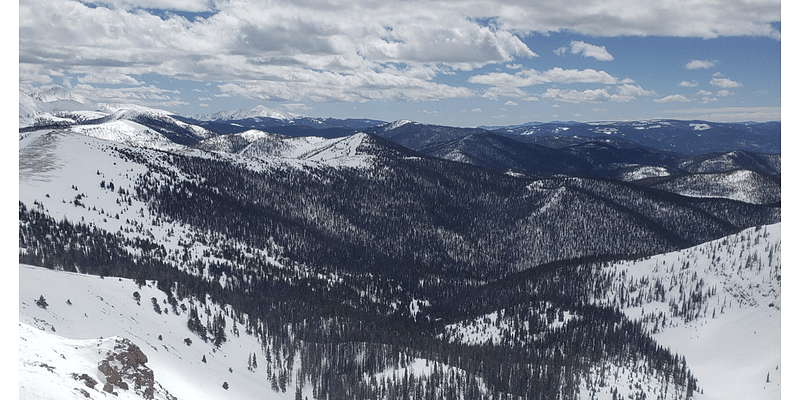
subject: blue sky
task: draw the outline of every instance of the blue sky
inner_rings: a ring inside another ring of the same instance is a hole
[[[19,5],[19,90],[29,93],[51,85],[61,85],[98,102],[141,104],[190,116],[261,105],[277,110],[318,117],[401,119],[456,126],[503,125],[559,120],[596,121],[666,118],[720,121],[781,120],[781,3],[774,0],[751,2],[702,0],[641,3],[633,0],[507,1],[472,0],[391,2],[370,0],[284,2],[268,0],[83,0],[20,0]]]

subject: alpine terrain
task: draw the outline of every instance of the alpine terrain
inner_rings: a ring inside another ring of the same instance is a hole
[[[20,93],[19,138],[19,394],[21,399],[647,399],[779,399],[781,394],[781,180],[780,123],[738,124],[672,120],[607,123],[533,123],[522,126],[462,128],[398,121],[317,119],[258,108],[191,117],[138,106],[92,103],[60,87],[46,92]]]

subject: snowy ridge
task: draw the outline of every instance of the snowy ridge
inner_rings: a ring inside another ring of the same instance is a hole
[[[243,109],[239,109],[231,111],[222,111],[209,115],[200,115],[196,116],[197,119],[206,121],[223,120],[238,120],[250,118],[270,118],[287,121],[300,117],[299,115],[278,110],[270,109],[262,105],[259,105],[249,110]]]
[[[255,142],[262,140],[264,141],[268,140],[276,142],[282,138],[278,135],[265,132],[258,130],[252,129],[247,131],[239,133],[227,135],[222,135],[203,140],[197,146],[198,148],[209,151],[228,153],[239,153],[242,149]]]
[[[179,399],[293,399],[295,390],[275,393],[265,372],[269,367],[257,338],[240,331],[232,318],[219,305],[208,302],[183,300],[171,305],[165,293],[155,288],[154,281],[140,287],[133,280],[97,277],[49,270],[20,264],[19,321],[20,325],[20,399],[64,399],[74,393],[74,398],[85,398],[81,389],[89,393],[92,398],[101,398],[104,377],[98,369],[98,362],[105,357],[105,351],[98,355],[98,351],[112,348],[124,338],[137,346],[143,353],[156,381],[165,390],[155,399],[168,399],[166,391]],[[227,341],[217,348],[212,341],[205,342],[187,328],[188,309],[193,307],[225,318]],[[120,399],[140,399],[144,397],[132,393],[133,384],[129,389],[114,388]],[[99,383],[93,390],[71,376],[84,374]],[[254,368],[247,364],[253,354],[257,354],[258,366]],[[42,296],[49,305],[42,309],[35,302]],[[302,392],[311,397],[310,388],[301,388]],[[54,368],[52,373],[42,363]]]
[[[630,169],[623,173],[622,172],[621,178],[622,180],[630,182],[649,178],[670,176],[671,174],[667,169],[663,167],[643,166],[639,166]]]
[[[631,319],[639,319],[648,326],[659,343],[686,357],[687,363],[697,378],[704,394],[696,397],[700,399],[725,399],[738,398],[779,399],[781,390],[781,223],[773,225],[751,228],[734,235],[677,252],[655,256],[644,260],[617,263],[603,269],[619,286],[600,301],[621,308]]]
[[[128,120],[118,119],[110,122],[94,125],[82,125],[71,128],[71,131],[84,135],[131,146],[158,149],[168,151],[177,151],[184,147],[171,141],[159,133],[154,132],[145,126]]]
[[[710,198],[715,197],[736,200],[754,204],[767,204],[780,201],[781,197],[781,189],[779,184],[767,179],[755,172],[747,170],[736,170],[719,174],[698,174],[680,177],[675,179],[655,186],[656,188],[690,197]]]
[[[298,165],[326,166],[360,168],[370,167],[373,157],[361,151],[366,142],[368,135],[364,133],[359,133],[341,138],[327,139],[312,136],[292,138],[282,138],[275,136],[260,138],[241,150],[240,154],[246,157],[290,163],[294,162]]]
[[[406,119],[402,119],[390,123],[385,125],[384,129],[388,131],[396,129],[404,125],[411,123],[413,124],[414,122],[410,120]]]
[[[686,360],[686,365],[699,381],[693,399],[719,400],[736,398],[759,399],[780,399],[781,392],[781,223],[772,225],[750,228],[730,236],[683,250],[638,260],[617,262],[598,267],[595,273],[614,284],[605,296],[594,299],[595,304],[622,310],[629,319],[645,325],[657,342]],[[449,324],[440,338],[472,346],[487,344],[509,343],[514,346],[522,346],[541,332],[561,326],[583,317],[548,302],[538,302],[520,312],[502,309],[472,319]],[[595,368],[582,384],[581,399],[611,399],[645,394],[647,398],[671,399],[681,396],[650,377],[641,365],[609,365]],[[515,332],[526,332],[522,337],[515,336]]]

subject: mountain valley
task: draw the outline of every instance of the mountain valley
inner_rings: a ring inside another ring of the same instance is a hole
[[[726,124],[674,121],[628,123],[574,124],[559,137],[555,126],[454,128],[399,121],[313,119],[254,110],[191,118],[145,108],[89,104],[62,110],[66,95],[31,97],[20,93],[19,150],[20,398],[49,398],[36,383],[54,376],[50,391],[100,399],[110,378],[96,366],[124,342],[142,351],[154,378],[151,397],[110,384],[120,398],[586,399],[728,399],[734,387],[754,398],[780,398],[781,189],[780,124]],[[742,146],[722,148],[718,138],[741,137]],[[708,136],[688,142],[681,129]],[[576,133],[588,125],[602,136]],[[754,324],[759,327],[752,337],[743,337]],[[664,141],[655,140],[652,132],[663,132]],[[51,304],[37,307],[39,295]],[[718,340],[727,331],[740,336]],[[132,377],[123,386],[139,387]],[[51,345],[53,354],[36,350]],[[694,145],[702,154],[684,151]]]

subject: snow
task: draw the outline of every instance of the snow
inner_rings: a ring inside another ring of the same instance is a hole
[[[366,168],[372,166],[373,157],[360,151],[368,135],[364,133],[359,133],[345,137],[329,139],[311,136],[282,138],[272,137],[256,140],[239,153],[247,157],[251,157],[277,164],[292,165],[297,167],[308,166],[317,167],[322,166],[356,168]]]
[[[618,133],[618,129],[614,127],[606,127],[602,128],[595,128],[592,130],[598,133],[602,133],[608,135]]]
[[[641,320],[660,345],[685,358],[689,369],[699,384],[694,396],[695,400],[756,399],[768,400],[781,398],[782,375],[781,344],[781,223],[772,225],[750,228],[730,236],[683,250],[637,260],[616,262],[602,268],[603,273],[611,277],[616,286],[602,298],[595,300],[598,304],[620,308],[632,320]],[[641,390],[655,398],[660,394],[659,382],[647,377],[642,366],[633,365],[617,366],[609,364],[603,368],[599,366],[586,378],[593,382],[591,397],[588,389],[581,393],[581,399],[610,400],[613,386],[625,397]],[[478,345],[506,340],[514,344],[512,320],[503,317],[503,309],[471,319],[447,325],[441,337],[469,345]],[[671,314],[669,303],[675,302],[679,311],[683,305],[691,306],[685,301],[698,287],[706,301],[688,318]],[[557,327],[571,319],[581,317],[565,310],[563,321],[553,320],[550,327]],[[656,282],[663,283],[664,299],[659,299]],[[622,307],[618,301],[622,294],[632,303]],[[552,306],[544,303],[541,308],[532,312],[539,313]],[[637,296],[642,296],[641,304],[636,301]]]
[[[664,313],[669,315],[668,303],[672,301],[682,302],[679,285],[687,291],[699,283],[705,288],[707,307],[691,320],[668,316],[664,324],[653,337],[658,343],[685,357],[689,368],[698,380],[698,387],[704,392],[695,394],[696,399],[780,399],[781,392],[781,223],[748,229],[740,233],[684,250],[656,256],[634,262],[619,262],[604,269],[608,272],[624,277],[637,290],[628,292],[631,297],[638,293],[652,293],[653,283],[660,278],[668,287],[664,301],[648,301],[622,310],[632,319]],[[635,285],[643,279],[649,280],[649,285]],[[660,323],[648,321],[649,326],[657,327]],[[611,298],[620,295],[618,291],[611,294]],[[768,374],[771,382],[765,382]]]
[[[649,178],[656,177],[662,177],[671,175],[667,169],[663,167],[646,166],[643,166],[627,171],[622,174],[621,179],[628,182]]]
[[[179,150],[183,147],[171,141],[158,132],[154,132],[145,126],[132,121],[121,119],[96,125],[82,125],[71,128],[72,131],[80,134],[131,146],[158,149],[169,151],[175,151]]]
[[[711,126],[707,124],[703,123],[693,123],[688,125],[693,128],[693,130],[699,131],[711,129]]]
[[[73,393],[75,398],[85,398],[75,389],[83,389],[92,394],[92,398],[100,398],[101,384],[93,390],[71,377],[70,373],[86,373],[100,383],[102,378],[97,368],[97,345],[105,348],[119,338],[126,338],[138,346],[148,358],[147,364],[153,371],[156,382],[178,399],[294,399],[294,389],[280,394],[273,391],[265,374],[263,353],[257,339],[242,332],[237,338],[232,331],[232,320],[227,318],[227,341],[218,350],[210,343],[204,342],[187,328],[187,313],[175,315],[165,301],[167,296],[151,282],[140,288],[132,280],[91,276],[19,265],[19,356],[20,360],[19,389],[21,399],[63,399]],[[261,367],[253,371],[247,370],[247,361],[253,352],[258,355]],[[156,314],[150,300],[154,296],[162,306],[165,312]],[[36,306],[35,301],[42,295],[50,305],[45,309]],[[139,399],[119,389],[120,399]],[[215,313],[221,306],[209,303],[205,305]],[[137,303],[132,294],[138,290],[142,300]],[[43,367],[41,363],[54,367],[54,373]],[[191,347],[184,343],[184,338],[192,338]],[[222,389],[223,382],[228,382],[229,390]],[[309,389],[303,395],[312,396]],[[207,363],[200,361],[205,355]]]
[[[691,175],[680,177],[672,181],[655,186],[657,188],[690,197],[707,198],[726,198],[754,204],[760,204],[769,203],[780,197],[780,193],[770,196],[765,195],[767,182],[755,172],[747,170],[734,170],[723,173],[702,175],[704,174]],[[779,187],[775,190],[779,191]]]
[[[301,116],[280,110],[270,109],[262,105],[259,105],[250,110],[240,109],[229,111],[222,111],[209,115],[198,115],[196,119],[209,121],[218,120],[238,120],[252,118],[270,118],[288,121],[299,117]]]
[[[413,121],[406,119],[402,119],[393,122],[387,125],[385,129],[387,130],[387,131],[396,129],[400,127],[401,126],[411,123],[413,123]]]

